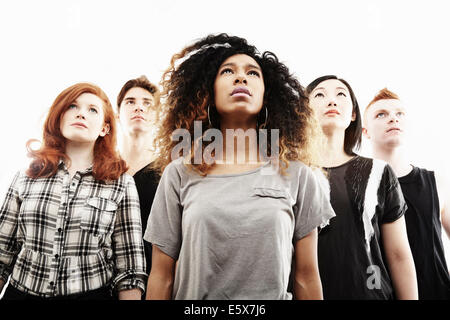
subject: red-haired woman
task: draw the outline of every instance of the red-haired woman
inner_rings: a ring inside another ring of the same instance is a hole
[[[0,291],[10,275],[10,283],[6,290],[4,299],[21,299],[28,300],[48,298],[57,299],[110,299],[112,290],[118,293],[120,299],[139,299],[145,287],[145,266],[138,195],[132,177],[126,174],[127,168],[125,161],[119,157],[116,151],[116,129],[112,107],[105,93],[97,86],[87,83],[78,83],[66,89],[58,95],[49,112],[44,126],[42,147],[37,150],[31,150],[29,141],[27,145],[33,160],[26,172],[18,172],[12,182],[0,211]]]

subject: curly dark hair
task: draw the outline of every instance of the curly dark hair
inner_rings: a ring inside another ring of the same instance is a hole
[[[162,172],[171,160],[171,151],[177,143],[171,139],[172,133],[177,129],[186,129],[190,132],[192,144],[191,153],[193,158],[194,142],[194,121],[202,121],[203,131],[211,127],[208,120],[208,106],[214,111],[214,84],[219,67],[227,58],[237,54],[244,54],[249,56],[257,62],[262,70],[265,88],[263,104],[268,109],[268,116],[265,127],[269,135],[271,129],[279,129],[279,159],[284,166],[288,167],[288,161],[299,160],[308,165],[316,165],[318,152],[315,138],[320,135],[319,127],[308,104],[308,99],[301,84],[278,59],[274,53],[266,51],[261,55],[255,46],[248,44],[244,38],[222,34],[210,35],[197,41],[172,57],[170,66],[162,76],[161,84],[163,89],[161,96],[164,102],[160,106],[159,114],[161,118],[158,134],[156,138],[156,144],[160,154],[154,166]],[[215,164],[191,164],[200,174],[205,174]],[[268,136],[268,150],[272,147]]]

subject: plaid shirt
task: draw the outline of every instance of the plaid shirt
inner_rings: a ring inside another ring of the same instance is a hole
[[[146,276],[140,212],[138,195],[133,178],[127,174],[122,175],[117,181],[103,182],[94,179],[91,167],[83,172],[77,172],[71,179],[66,167],[61,160],[57,173],[53,177],[33,179],[20,172],[15,175],[0,211],[0,278],[6,281],[11,273],[10,284],[23,292],[44,297],[50,297],[81,293],[110,285],[117,291],[136,288],[145,289]]]

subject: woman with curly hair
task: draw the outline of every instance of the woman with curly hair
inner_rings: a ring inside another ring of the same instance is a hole
[[[316,114],[326,138],[322,165],[327,172],[330,183],[330,200],[337,216],[325,228],[321,229],[318,242],[319,267],[325,299],[363,299],[380,300],[396,298],[401,299],[417,299],[417,287],[414,264],[408,242],[404,218],[406,206],[399,183],[390,166],[384,162],[359,156],[353,151],[360,146],[362,129],[360,112],[356,97],[348,82],[333,75],[316,78],[306,89],[311,107]]]
[[[127,169],[125,161],[120,158],[116,151],[116,127],[113,109],[105,93],[97,86],[87,83],[79,83],[65,89],[58,95],[50,109],[44,125],[43,143],[40,149],[31,149],[32,139],[27,145],[33,159],[27,171],[16,173],[0,211],[0,291],[10,275],[10,281],[3,299],[26,300],[57,299],[111,299],[111,289],[118,294],[120,299],[139,299],[145,288],[146,273],[138,195],[133,178],[125,173]]]
[[[288,287],[292,270],[294,297],[298,299],[322,299],[322,291],[317,265],[317,227],[327,223],[334,213],[318,177],[310,167],[316,163],[314,144],[317,130],[302,87],[272,52],[261,53],[244,39],[223,34],[207,36],[173,56],[170,69],[164,74],[160,125],[157,146],[161,154],[156,163],[163,173],[156,193],[144,238],[153,244],[152,268],[147,289],[147,299],[292,299]],[[207,142],[208,130],[219,130],[226,138],[222,148],[210,153],[209,147],[217,141],[206,143],[195,137],[198,130]],[[246,143],[234,144],[243,132],[256,132],[256,127],[267,130],[267,145],[270,152],[260,150],[262,135],[257,139],[249,134]],[[172,139],[172,133],[182,130],[187,134],[191,148],[185,157],[179,157],[177,142]],[[271,138],[278,133],[279,141]],[[256,155],[253,160],[248,159],[251,154]],[[196,159],[199,149],[201,157]]]

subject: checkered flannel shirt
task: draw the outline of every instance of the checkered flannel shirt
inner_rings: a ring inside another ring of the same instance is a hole
[[[23,292],[44,297],[77,294],[107,286],[117,291],[138,288],[144,291],[146,278],[140,211],[138,195],[133,178],[127,174],[122,175],[117,181],[103,182],[94,179],[91,167],[83,172],[78,172],[71,178],[62,160],[56,173],[53,177],[32,179],[20,171],[16,174],[0,210],[0,278],[6,281],[11,274],[10,284]]]

